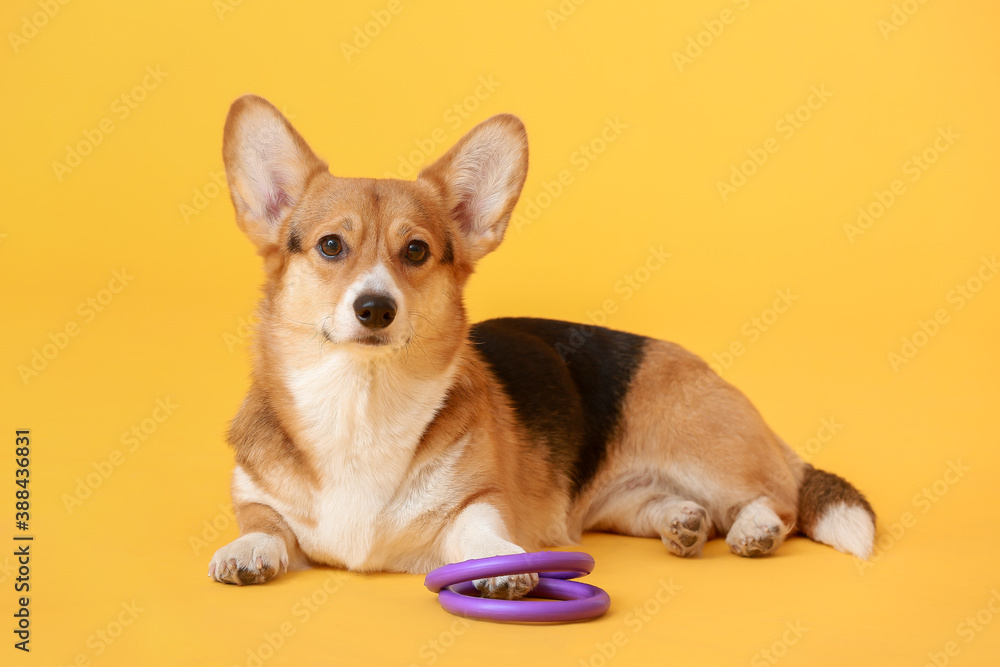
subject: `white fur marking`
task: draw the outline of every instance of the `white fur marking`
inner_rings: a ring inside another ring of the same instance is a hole
[[[344,350],[336,349],[327,354],[321,363],[289,373],[288,384],[304,426],[303,435],[318,463],[322,486],[307,514],[317,518],[314,526],[296,525],[294,519],[290,521],[304,551],[315,559],[333,564],[342,563],[353,569],[375,569],[391,561],[395,554],[372,554],[376,533],[378,519],[391,503],[406,478],[414,451],[426,427],[443,403],[456,369],[454,364],[438,377],[424,380],[413,379],[390,361],[383,362],[360,359]]]
[[[396,303],[396,316],[389,330],[394,332],[395,343],[402,343],[403,335],[398,332],[406,330],[408,321],[406,304],[402,292],[396,284],[388,268],[383,264],[378,264],[369,271],[360,276],[345,290],[344,295],[337,304],[330,325],[331,332],[336,340],[348,339],[353,336],[365,333],[364,327],[358,322],[354,308],[354,302],[362,293],[371,293],[389,295]]]
[[[830,545],[843,552],[852,554],[863,559],[869,559],[874,544],[875,528],[871,517],[862,507],[851,505],[841,502],[826,509],[812,532],[812,537],[815,541]]]

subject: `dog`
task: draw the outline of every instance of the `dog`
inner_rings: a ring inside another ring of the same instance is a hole
[[[413,181],[335,177],[273,104],[249,94],[234,101],[225,123],[223,157],[236,220],[262,257],[266,277],[255,336],[252,383],[227,435],[236,456],[231,491],[241,536],[214,553],[207,574],[220,583],[255,584],[316,564],[361,571],[425,572],[447,563],[576,543],[585,530],[660,538],[670,554],[697,557],[708,539],[724,535],[731,552],[748,558],[772,554],[793,530],[863,559],[871,555],[876,517],[866,497],[842,478],[807,464],[771,430],[747,398],[696,356],[676,344],[613,330],[545,319],[501,318],[469,326],[462,292],[478,261],[499,246],[527,176],[528,146],[525,128],[516,115],[496,115],[476,126]],[[476,581],[483,596],[515,600],[528,594],[539,579],[531,573]]]

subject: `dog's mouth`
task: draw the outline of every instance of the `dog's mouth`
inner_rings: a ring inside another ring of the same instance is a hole
[[[325,327],[322,327],[321,332],[328,342],[335,344],[351,343],[363,346],[367,348],[390,347],[393,342],[393,337],[387,333],[375,332],[358,335],[352,337],[345,340],[336,340]]]
[[[374,333],[354,338],[352,342],[367,346],[385,346],[391,344],[391,336],[384,334],[376,334]]]

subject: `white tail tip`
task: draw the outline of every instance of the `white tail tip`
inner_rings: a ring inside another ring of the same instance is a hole
[[[832,546],[842,552],[849,553],[866,560],[870,557],[874,545],[875,529],[873,520],[869,513],[862,507],[841,502],[826,509],[812,532],[812,540]]]

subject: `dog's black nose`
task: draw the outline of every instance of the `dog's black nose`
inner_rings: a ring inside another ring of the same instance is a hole
[[[372,294],[363,294],[355,300],[353,305],[357,319],[366,327],[373,329],[380,329],[389,326],[395,318],[396,310],[396,304],[394,300],[387,296]]]

